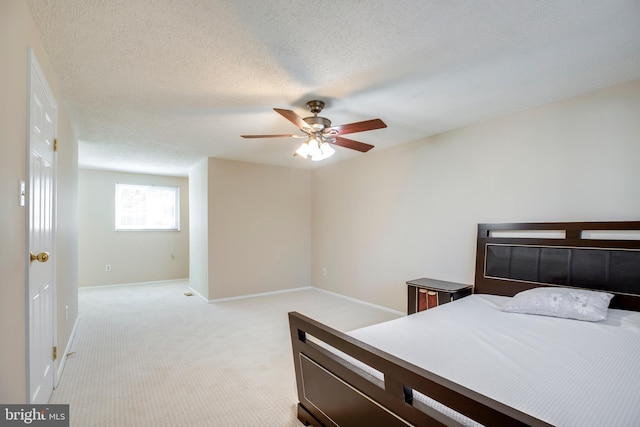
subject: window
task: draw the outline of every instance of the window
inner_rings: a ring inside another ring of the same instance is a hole
[[[179,187],[167,186],[153,186],[116,183],[115,199],[115,230],[179,230]]]

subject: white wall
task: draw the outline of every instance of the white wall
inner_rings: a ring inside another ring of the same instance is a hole
[[[26,179],[27,79],[28,46],[33,49],[58,105],[58,130],[59,150],[57,154],[57,223],[56,246],[56,270],[57,346],[64,352],[77,316],[77,216],[76,212],[77,188],[77,143],[58,83],[45,52],[26,3],[22,0],[2,0],[0,4],[0,126],[2,130],[0,165],[0,278],[0,403],[25,403],[27,399],[26,385],[25,302],[26,270],[25,222],[26,215],[25,208],[18,206],[18,182]],[[69,306],[69,317],[65,318],[65,306]]]
[[[427,277],[473,284],[476,223],[489,222],[640,220],[640,80],[611,88],[389,149],[371,152],[356,159],[317,169],[312,172],[313,214],[312,228],[312,282],[314,286],[399,310],[406,309],[406,280]],[[322,268],[327,268],[327,277],[321,275]]]
[[[78,276],[79,286],[89,286],[144,282],[179,279],[187,278],[189,273],[189,187],[188,178],[81,169],[79,173],[78,188],[79,233],[78,231],[79,261]],[[180,190],[180,215],[181,227],[180,231],[115,231],[115,185],[118,182],[130,184],[179,186]],[[105,268],[107,264],[111,265],[111,271],[107,272]]]

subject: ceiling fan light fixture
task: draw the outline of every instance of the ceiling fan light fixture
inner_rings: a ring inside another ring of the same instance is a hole
[[[332,145],[326,142],[322,144],[320,148],[323,155],[325,159],[331,157],[334,153],[335,155],[335,149],[331,146]]]
[[[320,142],[315,136],[313,136],[308,139],[307,143],[308,147],[308,155],[315,157],[321,155]]]
[[[332,156],[335,152],[335,151],[331,145],[327,143],[322,143],[320,146],[319,151],[318,153],[312,156],[311,160],[314,161],[318,161],[326,159]]]
[[[309,154],[309,147],[307,143],[308,142],[303,142],[299,148],[295,151],[295,155],[297,155],[305,159],[307,159],[307,158]]]

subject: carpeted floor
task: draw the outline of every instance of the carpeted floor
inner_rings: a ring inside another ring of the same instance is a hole
[[[50,403],[69,403],[71,427],[130,427],[295,426],[301,426],[295,415],[296,390],[288,327],[287,312],[295,310],[344,331],[396,318],[398,314],[311,289],[209,304],[204,303],[196,297],[185,296],[187,281],[105,287],[79,289],[80,315],[73,344],[59,386],[53,393]]]

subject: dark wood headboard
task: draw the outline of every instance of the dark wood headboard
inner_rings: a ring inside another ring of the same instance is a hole
[[[624,221],[620,222],[578,222],[478,224],[475,282],[474,292],[510,296],[527,289],[542,286],[559,286],[606,291],[615,294],[610,307],[640,311],[640,221]]]

